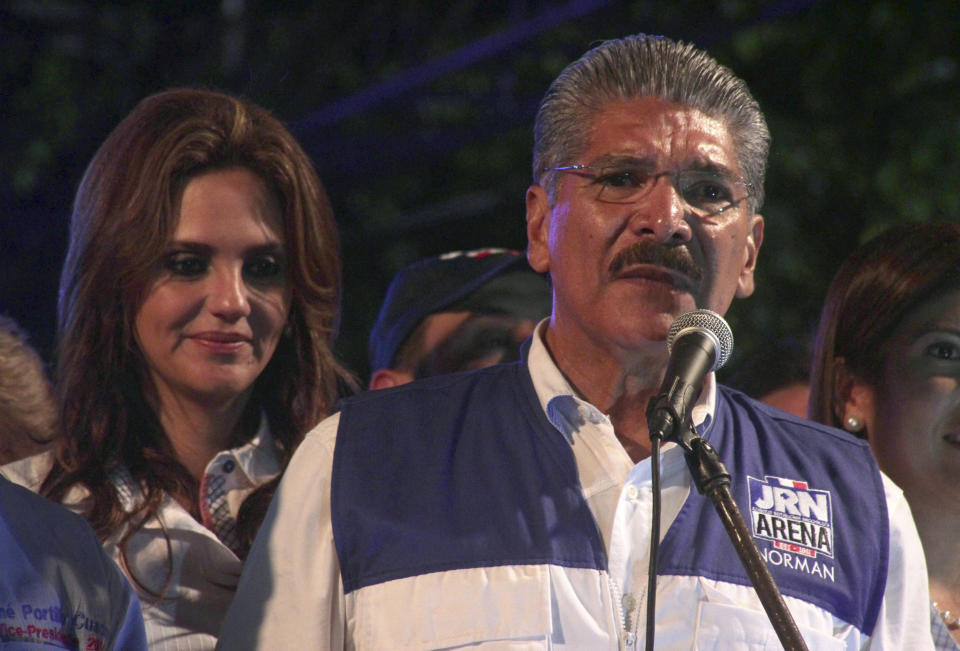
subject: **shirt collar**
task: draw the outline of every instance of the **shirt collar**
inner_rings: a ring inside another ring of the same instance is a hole
[[[256,486],[265,483],[280,473],[282,464],[275,450],[274,439],[265,413],[261,412],[260,422],[256,433],[248,442],[239,447],[221,451],[208,463],[204,474],[208,476],[224,463],[232,462],[240,472],[244,474],[249,484]],[[111,471],[110,478],[116,489],[120,500],[125,510],[130,511],[136,507],[142,494],[128,469],[123,465]]]
[[[210,461],[205,470],[205,474],[210,474],[219,464],[231,462],[235,463],[237,468],[244,473],[252,484],[258,485],[275,476],[281,471],[281,463],[276,451],[274,439],[265,413],[261,413],[260,422],[256,433],[248,442],[236,448],[221,451]]]
[[[545,318],[537,326],[531,338],[527,359],[527,363],[536,394],[549,421],[572,443],[573,432],[586,422],[599,423],[610,423],[609,417],[587,401],[579,397],[555,363],[543,340],[549,320]],[[692,422],[702,434],[712,421],[716,403],[716,383],[715,374],[711,372],[706,376],[703,389],[691,412]]]

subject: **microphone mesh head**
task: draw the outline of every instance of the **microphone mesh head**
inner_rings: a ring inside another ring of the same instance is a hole
[[[680,332],[691,328],[709,331],[717,339],[718,345],[715,362],[712,371],[721,368],[728,360],[733,349],[733,337],[732,332],[728,324],[719,314],[707,309],[698,309],[681,315],[674,321],[669,330],[666,341],[668,350],[671,350],[674,342]]]

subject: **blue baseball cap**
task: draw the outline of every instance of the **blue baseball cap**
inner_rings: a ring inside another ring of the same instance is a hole
[[[415,262],[397,273],[390,285],[369,338],[369,359],[372,371],[390,367],[399,349],[419,323],[429,315],[440,312],[465,311],[488,314],[505,314],[538,320],[550,314],[552,298],[550,288],[545,276],[532,270],[521,252],[502,248],[488,248],[468,251],[454,251]]]

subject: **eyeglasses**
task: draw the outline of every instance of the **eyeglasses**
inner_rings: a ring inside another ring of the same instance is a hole
[[[750,196],[749,185],[741,179],[712,170],[692,169],[656,172],[636,166],[614,166],[602,167],[586,165],[571,165],[545,169],[544,171],[568,172],[591,179],[591,184],[597,187],[596,200],[606,203],[619,204],[629,204],[637,202],[649,194],[661,177],[669,177],[674,188],[687,204],[701,217],[717,215],[737,206]]]

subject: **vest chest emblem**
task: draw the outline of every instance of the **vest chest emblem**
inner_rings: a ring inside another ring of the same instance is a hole
[[[834,582],[834,535],[832,497],[829,491],[810,488],[806,481],[770,476],[759,479],[748,475],[752,531],[766,562],[770,565],[814,575]]]

